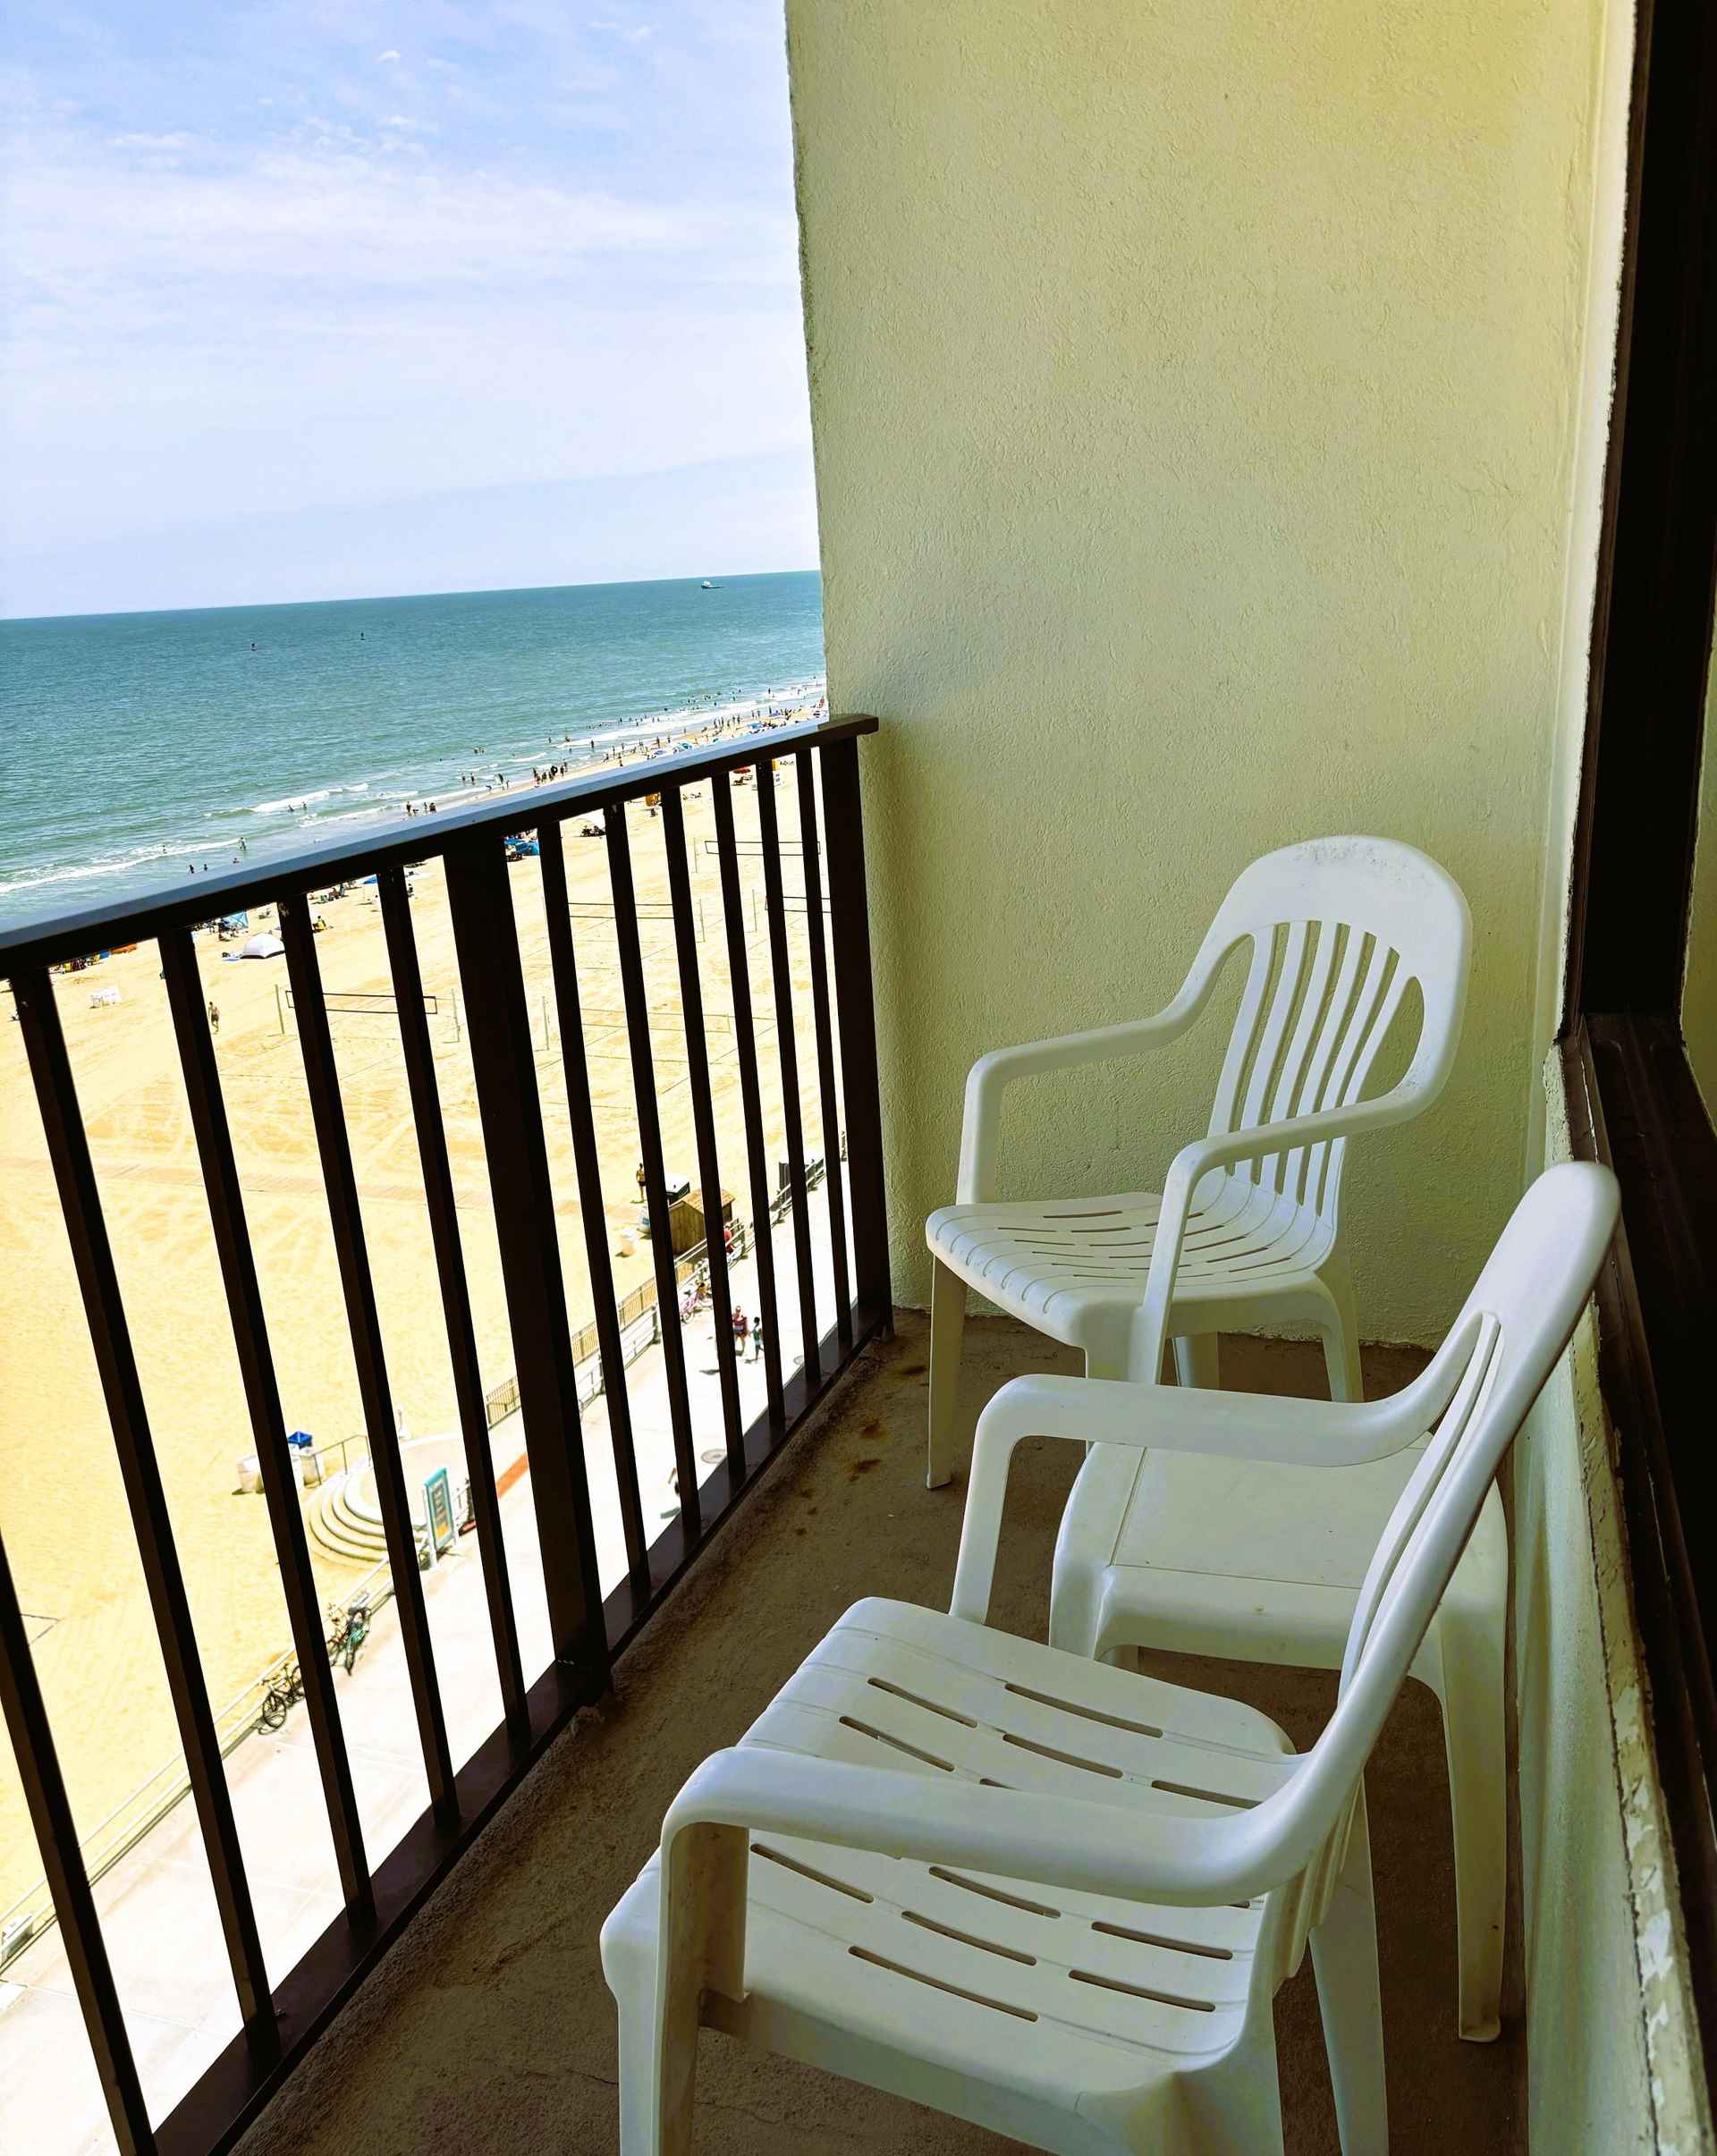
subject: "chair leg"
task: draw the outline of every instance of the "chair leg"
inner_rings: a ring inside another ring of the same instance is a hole
[[[1213,1333],[1175,1337],[1172,1344],[1177,1382],[1180,1386],[1210,1390],[1221,1390],[1219,1336]]]
[[[926,1487],[941,1487],[952,1480],[959,1414],[960,1375],[967,1299],[967,1283],[939,1259],[933,1257],[932,1269],[928,1450]]]
[[[749,1837],[742,1829],[703,1823],[681,1828],[663,1852],[662,1936],[657,1949],[663,1962],[656,2014],[654,2136],[642,2144],[648,2156],[691,2156],[698,2041],[706,1995],[712,1991],[742,2000]]]
[[[1327,1262],[1321,1279],[1333,1308],[1321,1324],[1331,1399],[1337,1401],[1359,1402],[1365,1399],[1357,1312],[1346,1262],[1338,1256]]]
[[[1506,1914],[1506,1766],[1503,1686],[1503,1619],[1501,1611],[1461,1621],[1445,1611],[1438,1625],[1442,1671],[1442,1700],[1451,1805],[1459,1936],[1459,2029],[1462,2040],[1487,2042],[1498,2036]]]
[[[1364,1786],[1356,1805],[1345,1863],[1322,1923],[1311,1933],[1311,1945],[1332,2084],[1342,2156],[1384,2156],[1388,2140],[1385,2073],[1373,1888]]]
[[[656,2051],[658,2033],[655,1957],[634,1951],[630,1941],[622,1950],[610,1952],[605,1938],[605,1973],[618,2009],[618,2078],[620,2156],[661,2156],[658,2093],[661,2077]]]

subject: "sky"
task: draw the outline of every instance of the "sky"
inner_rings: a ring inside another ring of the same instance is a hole
[[[9,0],[0,88],[0,614],[114,611],[814,567],[816,555],[781,0],[415,1],[202,0]]]

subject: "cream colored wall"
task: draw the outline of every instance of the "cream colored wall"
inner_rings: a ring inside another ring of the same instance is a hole
[[[1609,1425],[1597,1383],[1595,1323],[1589,1313],[1514,1449],[1513,1580],[1518,1794],[1525,1923],[1528,2146],[1536,2151],[1591,2152],[1704,2152],[1713,2147],[1670,1842],[1657,1775]],[[1569,1158],[1565,1108],[1556,1060],[1547,1069],[1549,1158]]]
[[[1717,655],[1715,651],[1708,681],[1699,805],[1699,822],[1689,910],[1688,938],[1680,1015],[1688,1059],[1709,1114],[1717,1121]]]
[[[1603,49],[1603,0],[1450,0],[1434,9],[1359,0],[1292,7],[1205,0],[789,1],[832,702],[885,719],[865,762],[897,1293],[923,1299],[922,1214],[952,1196],[963,1073],[987,1046],[1155,1008],[1173,988],[1225,886],[1248,858],[1290,838],[1358,828],[1409,839],[1444,861],[1469,894],[1477,929],[1467,1039],[1446,1099],[1418,1128],[1354,1157],[1349,1205],[1366,1334],[1423,1340],[1445,1323],[1519,1188],[1529,1146],[1545,816],[1560,691]],[[1167,1067],[1042,1084],[1011,1106],[1011,1176],[1019,1191],[1137,1187],[1205,1122],[1221,1046],[1210,1026]]]
[[[1539,940],[1533,1044],[1534,1068],[1539,1067],[1561,1027],[1573,845],[1581,782],[1586,726],[1590,641],[1611,406],[1626,196],[1628,113],[1634,44],[1632,0],[1616,0],[1605,9],[1594,97],[1593,182],[1590,188],[1581,389],[1575,416],[1575,456],[1569,509],[1558,672],[1559,677],[1539,898]],[[1532,1087],[1527,1164],[1533,1173],[1544,1163],[1543,1091]]]

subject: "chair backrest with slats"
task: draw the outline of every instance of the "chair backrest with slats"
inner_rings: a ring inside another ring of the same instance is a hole
[[[1423,1010],[1417,1043],[1403,1082],[1429,1103],[1445,1081],[1459,1044],[1471,944],[1471,919],[1461,890],[1434,861],[1408,844],[1370,837],[1336,837],[1301,842],[1264,856],[1243,871],[1223,901],[1200,953],[1200,966],[1220,962],[1244,942],[1253,946],[1246,985],[1219,1081],[1210,1129],[1219,1136],[1358,1103],[1412,984],[1417,983]],[[1338,1138],[1243,1163],[1231,1172],[1295,1204],[1310,1204],[1333,1230],[1345,1141]]]
[[[1249,1814],[1247,1828],[1275,1844],[1277,1878],[1298,1876],[1281,1939],[1286,1966],[1292,1966],[1334,1886],[1364,1767],[1475,1526],[1494,1477],[1592,1293],[1618,1214],[1617,1185],[1607,1169],[1580,1163],[1552,1168],[1538,1178],[1518,1205],[1459,1319],[1422,1382],[1443,1403],[1427,1446],[1398,1501],[1367,1569],[1350,1630],[1336,1710],[1293,1780]]]

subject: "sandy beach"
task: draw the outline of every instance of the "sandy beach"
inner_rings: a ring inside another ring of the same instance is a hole
[[[175,1729],[19,1027],[0,1020],[0,1520],[81,1832],[86,1833],[178,1751]],[[237,1494],[237,1461],[252,1448],[156,949],[148,943],[55,985],[215,1705],[238,1695],[291,1640],[262,1500]],[[216,1044],[287,1425],[334,1442],[364,1427],[283,960],[233,960],[238,946],[205,933],[196,942],[204,990],[220,1011]],[[414,1435],[453,1429],[455,1407],[396,1019],[385,1010],[334,1016],[334,1034],[393,1396]],[[610,906],[607,849],[573,817],[563,826],[603,1181],[603,1209],[618,1295],[651,1277],[650,1244],[637,1234],[637,1123]],[[444,881],[433,863],[416,874],[412,910],[425,988],[438,1004],[430,1024],[486,1390],[513,1374],[490,1196]],[[580,1324],[591,1307],[537,860],[525,858],[509,871],[535,1042],[571,1320]],[[638,802],[628,810],[666,1167],[698,1182],[661,821]],[[749,1213],[723,918],[707,782],[689,790],[684,803],[723,1178],[740,1213]],[[754,787],[733,788],[772,1184],[782,1117]],[[325,988],[338,994],[392,989],[376,892],[361,886],[317,908],[328,926],[317,943]],[[789,934],[807,1153],[833,1152],[819,1111],[810,1008],[807,913],[789,909]],[[4,1736],[0,1733],[0,1910],[38,1875],[40,1865]],[[776,774],[787,892],[802,893],[796,780],[790,765]],[[349,1593],[359,1570],[314,1550],[324,1600]],[[784,1345],[799,1345],[788,1296],[782,1305]],[[519,828],[530,823],[529,790],[520,790]],[[92,1007],[92,993],[110,988],[121,1001]]]

